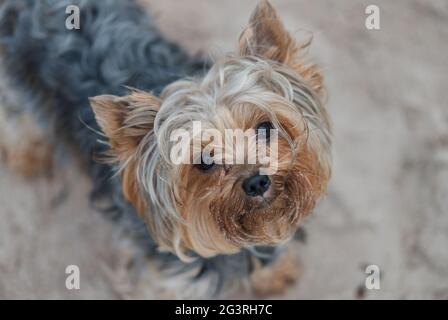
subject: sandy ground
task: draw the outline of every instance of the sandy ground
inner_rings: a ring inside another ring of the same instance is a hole
[[[448,36],[448,5],[446,1],[374,1],[381,8],[381,31],[369,31],[364,26],[364,8],[373,1],[323,1],[273,0],[274,4],[289,29],[301,40],[312,32],[315,38],[308,55],[323,67],[329,94],[328,108],[334,124],[334,175],[327,195],[306,223],[308,234],[307,243],[296,248],[302,260],[303,274],[301,281],[290,288],[283,298],[387,298],[405,298],[448,299],[448,117],[446,40]],[[67,163],[56,168],[51,176],[27,180],[11,172],[4,163],[0,168],[0,298],[121,298],[126,290],[134,297],[145,298],[156,297],[150,280],[133,286],[126,282],[118,285],[111,275],[119,271],[123,246],[114,226],[88,207],[89,182],[73,164]],[[143,0],[145,5],[156,17],[163,32],[186,46],[191,52],[235,49],[237,38],[257,1]],[[365,278],[364,269],[367,264],[379,265],[381,272],[381,290],[362,290]],[[69,291],[65,287],[65,267],[70,264],[79,265],[81,272],[81,289]]]

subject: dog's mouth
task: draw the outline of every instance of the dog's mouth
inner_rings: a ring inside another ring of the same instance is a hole
[[[261,211],[269,209],[270,206],[277,200],[280,193],[281,192],[271,191],[273,192],[268,192],[265,195],[256,197],[250,200],[247,206],[247,207],[251,209],[247,210],[246,208],[246,211],[255,211],[259,210]]]
[[[292,195],[287,190],[281,189],[283,190],[274,190],[271,195],[263,197],[257,197],[258,199],[251,200],[247,205],[243,211],[242,218],[246,215],[251,215],[258,216],[264,221],[269,222],[267,221],[273,222],[278,219],[285,217],[289,217],[293,215],[296,210],[293,210],[297,207]]]
[[[252,198],[243,197],[237,201],[223,201],[212,203],[210,210],[212,213],[219,228],[226,238],[232,242],[243,246],[265,244],[275,244],[286,239],[296,227],[299,215],[297,202],[293,195],[284,184],[279,186],[275,187],[265,195]]]

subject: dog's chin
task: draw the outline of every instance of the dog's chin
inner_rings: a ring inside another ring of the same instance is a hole
[[[297,227],[299,215],[295,201],[291,194],[284,190],[277,192],[274,191],[263,196],[259,196],[249,200],[245,199],[235,202],[236,199],[224,201],[219,208],[212,204],[211,209],[219,229],[223,233],[227,240],[241,247],[257,245],[275,245],[288,239]]]

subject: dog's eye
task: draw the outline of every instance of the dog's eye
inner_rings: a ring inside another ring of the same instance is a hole
[[[258,124],[256,128],[256,131],[257,135],[264,137],[267,141],[270,139],[270,130],[273,129],[273,126],[271,122],[263,122],[259,124]]]
[[[215,166],[215,164],[212,157],[202,157],[201,155],[201,163],[196,165],[199,169],[203,171],[207,171],[211,169]]]

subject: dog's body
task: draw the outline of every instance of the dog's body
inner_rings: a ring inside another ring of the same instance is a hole
[[[300,219],[309,212],[324,189],[330,174],[328,161],[329,135],[328,121],[317,97],[322,87],[319,76],[311,67],[298,64],[294,67],[309,84],[303,85],[301,79],[294,92],[296,99],[302,99],[304,105],[311,101],[310,113],[317,113],[315,126],[325,133],[314,142],[321,149],[320,154],[302,153],[310,163],[297,179],[304,177],[294,190],[300,190],[305,182],[310,185],[306,197],[286,205],[300,207],[288,223],[283,221],[275,231],[280,236],[274,240],[272,235],[261,234],[262,222],[250,218],[251,227],[259,231],[250,231],[254,240],[247,242],[240,233],[234,236],[226,224],[233,224],[225,220],[229,209],[211,201],[206,206],[224,214],[216,220],[223,222],[209,238],[177,225],[162,212],[171,210],[175,201],[163,194],[163,188],[158,185],[148,199],[141,199],[142,190],[151,191],[151,186],[139,186],[139,178],[129,178],[139,170],[139,162],[134,159],[145,157],[145,153],[132,152],[132,158],[127,158],[129,145],[140,145],[148,137],[146,132],[153,130],[153,118],[149,127],[142,123],[164,108],[170,113],[176,113],[161,105],[154,109],[149,105],[159,103],[161,93],[167,105],[172,91],[181,91],[190,96],[196,91],[183,82],[166,89],[168,85],[186,77],[203,78],[225,70],[258,68],[261,63],[287,78],[294,77],[288,70],[275,64],[269,65],[257,58],[245,59],[242,64],[234,58],[229,58],[215,71],[206,61],[190,56],[177,45],[165,40],[153,25],[150,18],[132,1],[124,0],[87,1],[33,0],[4,1],[0,7],[0,49],[2,53],[2,65],[11,83],[22,95],[23,105],[37,115],[52,131],[55,142],[63,141],[80,156],[94,182],[93,200],[106,199],[110,205],[106,211],[128,229],[147,254],[171,266],[180,273],[196,268],[200,271],[190,279],[197,281],[205,277],[213,279],[209,289],[218,290],[231,278],[248,278],[255,265],[269,263],[276,256],[277,246],[271,246],[291,235]],[[140,121],[125,142],[116,137],[117,130],[131,127],[133,123],[127,114],[127,127],[120,122],[119,127],[111,129],[110,124],[119,120],[117,114],[109,114],[115,103],[135,113],[142,109],[142,114],[134,116]],[[78,5],[81,13],[81,30],[65,29],[66,5]],[[101,130],[107,134],[116,166],[96,161],[98,157],[110,148],[99,142]],[[263,55],[270,55],[269,60],[277,60],[288,65],[291,53],[265,51]],[[153,97],[136,90],[126,98],[116,100],[109,95],[122,96],[129,91],[126,87],[152,92]],[[188,207],[190,195],[184,196],[180,190],[174,193],[184,200],[180,207]],[[146,137],[128,143],[143,130]],[[92,100],[93,110],[88,98],[105,94],[109,96]],[[241,50],[251,51],[248,40]],[[282,211],[281,202],[276,205],[275,213]],[[215,222],[206,222],[212,231]],[[153,221],[158,214],[164,216],[159,220]],[[118,168],[122,174],[121,180],[116,173]],[[294,228],[285,229],[290,223]],[[210,245],[210,238],[217,243]],[[277,219],[273,213],[269,219]],[[179,258],[192,261],[182,262]],[[322,176],[322,181],[314,179]]]

